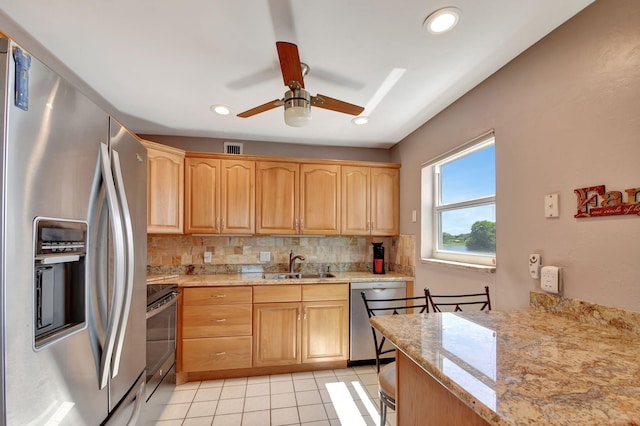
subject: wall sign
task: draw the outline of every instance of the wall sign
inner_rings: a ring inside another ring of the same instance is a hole
[[[635,188],[625,189],[624,193],[620,191],[605,191],[605,185],[603,185],[588,187],[573,190],[577,197],[577,212],[574,217],[579,218],[607,216],[635,214],[640,216],[640,188]]]

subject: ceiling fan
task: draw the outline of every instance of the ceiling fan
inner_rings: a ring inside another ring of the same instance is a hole
[[[283,105],[285,121],[288,126],[299,127],[307,125],[311,119],[311,106],[312,106],[357,116],[365,109],[362,107],[319,94],[312,96],[304,88],[303,78],[309,70],[308,66],[300,62],[297,45],[289,42],[276,42],[280,65],[285,86],[289,87],[282,99],[276,99],[238,114],[238,117],[247,118]]]

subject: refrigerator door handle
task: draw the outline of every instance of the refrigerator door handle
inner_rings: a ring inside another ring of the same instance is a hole
[[[100,159],[101,169],[111,224],[114,254],[114,283],[111,309],[109,313],[105,344],[102,352],[99,383],[101,389],[107,386],[115,344],[123,309],[124,289],[126,266],[123,228],[122,217],[110,165],[108,148],[106,144],[100,143]]]
[[[133,295],[134,279],[135,252],[132,220],[126,195],[118,151],[112,150],[112,163],[115,185],[121,210],[124,228],[124,234],[125,261],[126,275],[124,283],[124,292],[123,309],[119,326],[117,332],[117,343],[115,349],[114,361],[112,367],[112,377],[116,377],[118,373],[126,329]]]

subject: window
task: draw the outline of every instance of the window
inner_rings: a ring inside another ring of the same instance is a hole
[[[434,160],[422,167],[422,193],[423,197],[422,226],[422,257],[484,265],[495,265],[496,240],[495,189],[495,149],[493,132],[469,143],[452,153]]]

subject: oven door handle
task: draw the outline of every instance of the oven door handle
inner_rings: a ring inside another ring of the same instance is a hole
[[[175,294],[171,297],[170,301],[157,308],[147,312],[146,315],[146,319],[150,319],[166,310],[177,303],[177,294]]]

